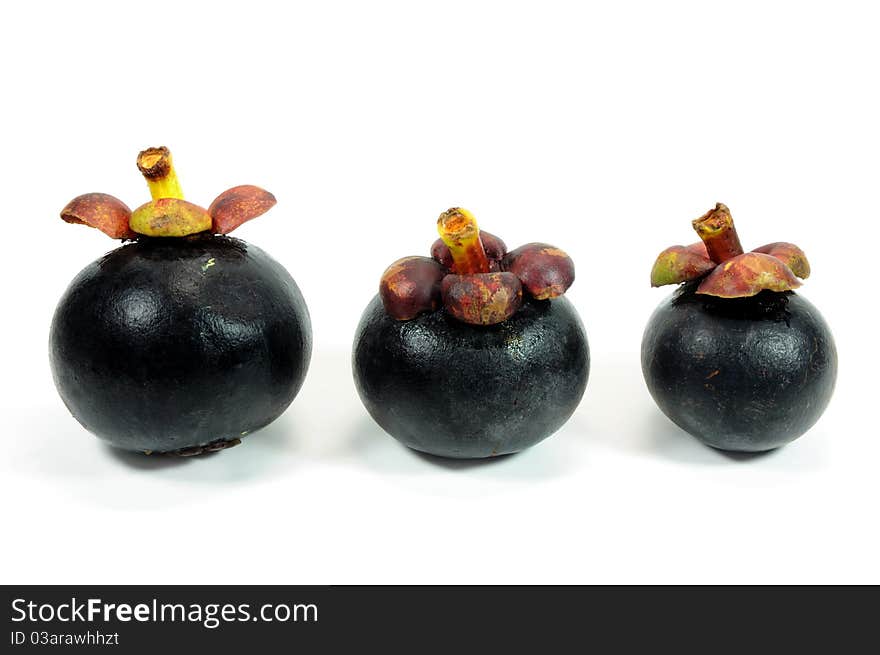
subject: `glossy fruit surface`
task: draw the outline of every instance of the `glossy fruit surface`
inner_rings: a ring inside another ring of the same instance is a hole
[[[90,432],[120,448],[137,451],[185,453],[224,446],[270,423],[288,407],[301,387],[309,363],[312,341],[309,314],[297,285],[285,269],[260,249],[232,237],[200,235],[187,238],[144,238],[115,250],[80,271],[61,299],[53,320],[50,338],[50,360],[57,389],[72,415]]]
[[[457,320],[441,309],[405,322],[389,317],[377,295],[366,308],[356,333],[353,356],[353,372],[358,392],[369,413],[383,429],[409,447],[436,455],[457,458],[483,458],[520,451],[541,441],[560,428],[576,409],[587,384],[590,359],[586,336],[578,314],[565,297],[542,301],[527,299],[513,316],[495,325],[471,325]]]
[[[664,414],[684,430],[712,447],[732,451],[755,452],[777,448],[804,434],[817,422],[832,396],[837,372],[837,354],[830,330],[816,308],[797,293],[764,291],[754,297],[730,299],[695,294],[696,283],[688,283],[660,304],[652,316],[643,337],[641,354],[642,368],[649,391]]]

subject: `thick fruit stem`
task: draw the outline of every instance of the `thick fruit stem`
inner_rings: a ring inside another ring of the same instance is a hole
[[[158,200],[164,198],[170,198],[183,199],[184,197],[174,168],[170,151],[165,146],[155,148],[148,148],[140,152],[137,159],[137,165],[147,182],[153,200]]]
[[[439,216],[438,223],[438,231],[442,240],[449,249],[453,260],[452,271],[460,275],[466,275],[490,272],[490,264],[480,238],[478,226],[474,216],[467,210],[460,208],[451,208]]]
[[[711,210],[701,217],[693,221],[693,227],[705,245],[709,256],[715,263],[719,264],[744,253],[729,210],[723,203],[717,203],[715,208]]]

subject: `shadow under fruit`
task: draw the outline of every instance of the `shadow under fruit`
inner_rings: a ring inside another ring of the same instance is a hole
[[[358,392],[368,412],[385,431],[412,449],[449,458],[483,458],[517,452],[540,442],[560,428],[576,409],[586,388],[589,370],[589,350],[583,326],[571,303],[561,296],[574,279],[573,263],[563,252],[546,244],[529,244],[509,253],[500,238],[478,230],[470,213],[456,207],[442,214],[438,223],[442,239],[435,242],[431,257],[406,257],[392,264],[382,277],[379,294],[368,304],[355,335],[352,367]]]
[[[279,417],[297,395],[308,369],[312,340],[308,310],[297,285],[285,269],[259,248],[224,234],[269,209],[276,202],[269,192],[248,185],[223,192],[207,211],[183,200],[167,148],[144,150],[137,161],[153,192],[154,200],[131,213],[120,201],[104,194],[87,194],[72,201],[61,214],[69,222],[90,224],[116,238],[133,240],[87,266],[72,282],[57,306],[50,333],[50,360],[57,390],[73,416],[89,431],[113,445],[130,451],[192,455],[226,448]]]
[[[681,288],[661,303],[650,318],[642,340],[641,361],[647,387],[662,412],[684,430],[710,446],[727,451],[760,452],[780,447],[806,433],[822,415],[832,396],[837,374],[837,355],[831,331],[816,308],[793,290],[811,273],[804,252],[790,243],[773,243],[744,254],[727,207],[720,205],[693,223],[703,242],[687,246],[673,246],[660,254],[652,272],[652,286],[681,283]]]

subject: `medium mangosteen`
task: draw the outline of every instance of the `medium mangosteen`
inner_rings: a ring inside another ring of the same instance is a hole
[[[64,221],[92,226],[127,243],[91,263],[76,276],[59,302],[50,330],[50,360],[56,387],[67,408],[86,429],[113,445],[131,451],[193,455],[237,445],[242,437],[271,423],[290,405],[300,388],[309,364],[312,338],[308,310],[298,287],[285,268],[257,247],[227,235],[241,224],[266,212],[277,202],[272,194],[255,186],[238,186],[221,193],[207,209],[184,201],[169,151],[163,147],[141,151],[137,163],[149,186],[153,199],[132,212],[123,202],[107,194],[91,193],[74,198],[60,214]]]
[[[440,236],[431,249],[431,257],[411,256],[396,261],[382,275],[378,295],[368,304],[356,333],[353,352],[353,374],[362,402],[375,421],[392,436],[415,450],[450,458],[483,458],[517,452],[538,443],[559,429],[574,412],[586,388],[590,364],[587,339],[577,312],[563,295],[574,280],[574,263],[562,250],[543,243],[531,243],[509,252],[501,238],[479,230],[472,213],[458,207],[442,213],[437,223]]]
[[[758,452],[777,448],[801,436],[817,422],[831,399],[837,372],[837,354],[830,329],[816,308],[794,291],[811,272],[805,253],[791,243],[775,242],[744,253],[728,208],[720,204],[692,224],[702,241],[688,246],[672,246],[659,254],[651,274],[651,286],[681,284],[680,288],[660,304],[650,319],[642,341],[641,354],[642,369],[649,390],[662,412],[681,428],[708,445],[727,451]]]

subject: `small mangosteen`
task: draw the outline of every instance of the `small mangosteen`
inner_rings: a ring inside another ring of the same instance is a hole
[[[688,246],[672,246],[659,254],[651,274],[652,287],[678,283],[682,286],[659,306],[650,319],[642,341],[641,354],[642,369],[649,390],[662,412],[681,428],[710,446],[727,451],[758,452],[777,448],[803,435],[820,417],[832,396],[837,372],[837,355],[831,332],[817,309],[794,291],[811,272],[805,253],[793,244],[778,241],[744,253],[727,206],[720,204],[692,223],[702,241]]]
[[[286,409],[300,389],[308,367],[312,344],[309,313],[298,287],[285,268],[261,250],[227,234],[246,221],[264,213],[277,202],[272,194],[255,186],[238,186],[221,193],[207,209],[184,201],[169,151],[163,147],[141,151],[137,163],[149,186],[153,199],[132,212],[120,199],[93,192],[73,199],[60,214],[64,221],[92,226],[128,243],[99,258],[76,276],[60,301],[51,325],[50,359],[57,390],[71,413],[86,429],[115,446],[132,451],[193,455],[237,445],[242,437],[271,423]]]
[[[574,412],[584,392],[589,374],[589,349],[583,326],[572,304],[562,296],[574,280],[574,263],[562,250],[543,243],[530,243],[508,253],[503,240],[479,229],[471,212],[455,207],[443,213],[438,220],[439,239],[432,245],[431,257],[409,256],[394,262],[382,275],[378,294],[366,308],[356,333],[353,352],[353,373],[360,398],[375,421],[392,436],[415,450],[451,458],[483,458],[517,452],[538,443],[559,429]]]

